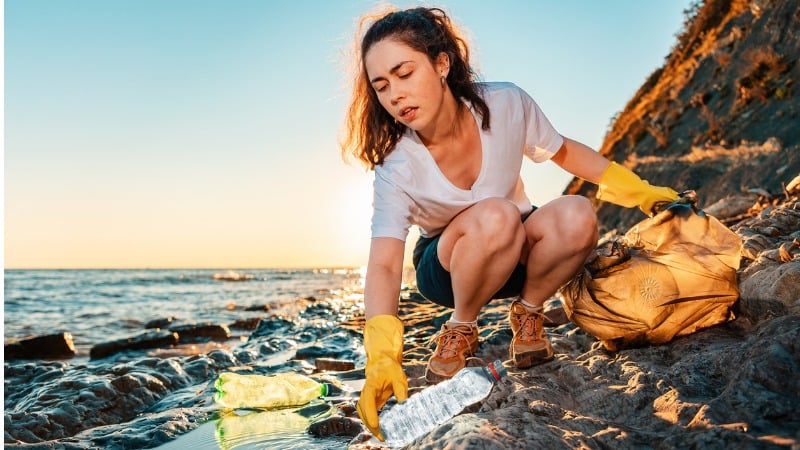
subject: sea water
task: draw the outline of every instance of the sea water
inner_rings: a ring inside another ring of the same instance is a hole
[[[6,338],[67,332],[71,333],[79,356],[87,354],[92,345],[127,337],[142,330],[148,321],[172,317],[183,322],[206,322],[224,324],[252,316],[263,315],[263,311],[247,312],[248,308],[308,297],[324,298],[331,295],[345,295],[357,288],[362,276],[360,269],[256,270],[230,270],[197,269],[193,270],[6,270],[4,282],[4,333]],[[248,275],[253,277],[242,281],[229,281],[236,275]]]
[[[249,430],[254,422],[276,422],[269,414],[237,416],[220,413],[213,401],[213,382],[217,373],[235,363],[257,368],[262,374],[302,369],[304,362],[292,359],[299,349],[321,343],[321,348],[343,348],[344,356],[362,365],[358,335],[340,328],[337,320],[363,312],[363,270],[356,269],[248,270],[6,270],[4,280],[4,311],[5,339],[65,332],[71,333],[78,353],[74,358],[58,361],[4,361],[6,386],[5,409],[6,435],[12,429],[27,442],[69,438],[73,444],[106,448],[184,448],[188,442],[194,450],[221,448],[279,448],[316,449],[343,448],[350,437],[313,438],[301,427],[285,427],[254,434],[237,435],[237,430]],[[295,299],[312,298],[345,305],[338,316],[328,309],[312,310],[288,323],[277,317],[275,336],[262,335],[254,340],[248,331],[240,331],[241,341],[230,342],[226,347],[208,352],[201,348],[196,355],[166,355],[145,351],[91,361],[88,356],[92,345],[140,334],[148,322],[172,317],[182,322],[225,324],[252,317],[271,316],[264,306],[295,303]],[[307,423],[329,414],[326,410],[298,416],[286,412],[286,423]],[[129,384],[144,382],[151,389],[127,391]],[[219,442],[220,430],[226,430],[227,443]],[[106,421],[95,428],[87,423],[96,419]],[[268,352],[289,355],[281,360]],[[243,357],[256,354],[251,361]]]

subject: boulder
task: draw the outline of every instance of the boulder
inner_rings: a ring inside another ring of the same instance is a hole
[[[71,358],[75,356],[76,352],[73,343],[72,335],[66,332],[54,334],[45,335],[28,338],[15,341],[8,341],[4,347],[4,357],[6,360],[19,359],[54,359]]]
[[[206,342],[210,340],[217,341],[224,341],[230,339],[231,335],[229,328],[225,325],[205,323],[206,324],[191,324],[175,325],[170,327],[169,331],[177,333],[178,337],[178,343],[183,344],[187,343]]]

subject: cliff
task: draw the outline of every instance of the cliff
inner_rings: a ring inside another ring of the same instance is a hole
[[[726,197],[748,193],[758,193],[775,198],[784,195],[784,185],[800,173],[800,97],[796,81],[800,75],[800,9],[796,0],[709,0],[687,12],[685,26],[663,67],[655,70],[614,120],[599,151],[605,156],[630,168],[653,184],[670,186],[678,191],[696,189],[702,206],[712,204]],[[639,211],[597,201],[597,208],[602,230],[625,229],[643,218]],[[595,198],[596,185],[575,178],[564,192]]]

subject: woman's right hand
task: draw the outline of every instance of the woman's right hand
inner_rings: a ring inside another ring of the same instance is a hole
[[[366,320],[364,332],[364,344],[367,357],[365,372],[366,380],[357,405],[357,410],[360,417],[371,433],[383,442],[384,438],[379,427],[378,410],[383,407],[393,393],[400,403],[408,398],[408,382],[402,367],[403,337],[403,323],[394,315],[378,315]]]

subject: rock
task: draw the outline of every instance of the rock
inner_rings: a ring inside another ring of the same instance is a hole
[[[292,327],[293,323],[292,321],[279,317],[271,317],[260,320],[256,329],[251,335],[249,339],[255,339],[259,337],[271,337],[287,331]]]
[[[224,273],[217,273],[213,275],[213,279],[219,281],[231,281],[236,282],[249,281],[255,278],[252,274],[246,274],[240,273],[233,271],[229,271]]]
[[[711,205],[701,208],[704,212],[722,221],[745,214],[755,204],[759,197],[757,194],[749,193],[744,194],[731,195],[719,200]]]
[[[4,346],[4,358],[8,360],[19,359],[55,359],[70,358],[74,357],[76,353],[71,334],[64,332],[55,334],[39,336],[15,341],[8,341]]]
[[[258,327],[260,320],[261,322],[262,317],[251,317],[253,318],[240,319],[236,320],[227,326],[232,329],[249,330],[254,330]]]
[[[103,358],[121,352],[129,350],[142,350],[146,349],[168,347],[178,343],[178,334],[171,331],[163,331],[162,330],[145,332],[129,338],[98,344],[92,347],[90,351],[90,359]]]
[[[338,372],[343,371],[347,371],[355,369],[355,364],[353,361],[345,360],[341,360],[329,358],[316,358],[314,363],[317,371],[334,371]]]
[[[790,314],[800,314],[800,259],[786,263],[770,262],[757,265],[747,271],[747,275],[740,280],[740,300],[744,302],[775,301],[779,302],[786,306]]]
[[[787,194],[800,194],[800,175],[798,175],[786,184],[784,188]]]
[[[753,215],[731,226],[733,230],[743,238],[742,262],[743,266],[739,273],[740,300],[745,311],[757,312],[757,317],[765,318],[776,311],[775,303],[785,306],[787,312],[793,314],[800,313],[800,240],[797,235],[800,228],[800,209],[798,209],[798,195],[793,195],[780,202],[763,206],[760,212],[753,210]]]
[[[148,321],[144,326],[145,329],[166,328],[173,324],[177,319],[171,315],[170,317],[155,319]]]
[[[321,437],[334,435],[343,436],[356,436],[364,430],[364,428],[360,420],[346,417],[335,416],[313,423],[309,426],[308,433],[317,437]]]
[[[178,343],[182,344],[189,343],[205,342],[209,340],[218,341],[224,341],[230,339],[231,335],[229,328],[225,325],[211,324],[184,324],[171,326],[168,331],[177,333],[178,337]]]

